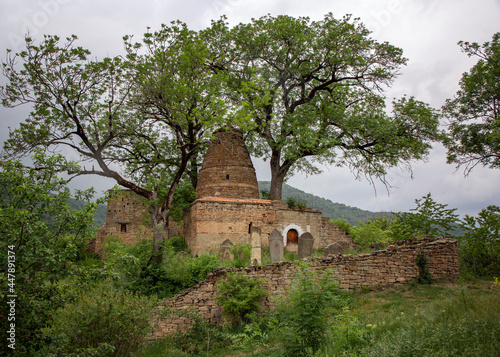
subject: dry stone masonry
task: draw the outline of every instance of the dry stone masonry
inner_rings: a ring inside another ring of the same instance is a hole
[[[312,269],[322,272],[328,271],[333,273],[340,287],[347,290],[358,290],[364,287],[375,289],[391,286],[399,286],[416,280],[418,275],[418,268],[416,264],[416,256],[421,250],[428,258],[430,271],[434,279],[445,281],[455,281],[459,275],[459,267],[457,241],[451,238],[441,238],[436,240],[424,239],[416,239],[399,243],[399,246],[393,245],[387,250],[361,255],[331,255],[324,257],[315,257],[306,259],[310,264]],[[193,308],[210,322],[215,323],[222,321],[221,312],[215,301],[218,281],[225,278],[228,272],[237,271],[250,277],[264,280],[264,287],[268,292],[268,296],[263,304],[264,309],[268,309],[272,304],[272,297],[284,295],[291,285],[297,271],[297,265],[292,262],[278,262],[273,264],[237,269],[220,269],[209,275],[206,280],[162,303],[160,308],[171,308],[182,311]],[[177,316],[155,321],[156,327],[151,335],[152,339],[158,338],[179,329],[185,329],[190,322],[188,318]]]

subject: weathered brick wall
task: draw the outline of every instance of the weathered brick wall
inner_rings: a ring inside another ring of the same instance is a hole
[[[199,178],[197,186],[197,193],[199,198],[208,197],[219,197],[245,199],[259,199],[258,184],[254,168],[252,163],[241,132],[233,129],[225,131],[219,131],[214,134],[215,137],[207,150],[202,166],[199,173]]]
[[[292,227],[298,230],[298,233],[310,232],[315,239],[314,248],[325,248],[328,244],[342,240],[352,242],[351,238],[344,230],[340,230],[338,226],[330,224],[328,218],[323,217],[320,210],[309,208],[303,210],[289,209],[285,202],[256,199],[248,200],[209,197],[195,200],[184,220],[184,236],[188,246],[195,255],[208,251],[213,247],[217,247],[228,238],[234,243],[240,242],[244,244],[250,243],[249,225],[261,228],[262,246],[268,246],[268,237],[275,228],[286,237],[286,229]]]
[[[90,252],[94,252],[103,258],[103,252],[102,247],[105,239],[109,236],[117,237],[123,242],[128,245],[134,244],[143,239],[152,239],[153,233],[150,219],[146,203],[146,199],[129,190],[122,190],[115,193],[108,203],[107,208],[106,222],[100,227],[95,238],[90,241],[86,249]],[[169,223],[169,228],[166,232],[168,237],[178,235],[183,233],[183,226],[171,220]]]
[[[392,246],[387,250],[361,255],[351,256],[333,255],[326,257],[308,259],[313,269],[320,271],[329,271],[333,272],[340,287],[344,289],[355,290],[365,286],[375,288],[400,285],[416,280],[418,273],[418,269],[416,265],[416,257],[419,251],[423,251],[428,257],[430,272],[435,279],[453,281],[459,277],[459,269],[457,240],[449,238],[442,238],[435,240],[412,240],[409,245]],[[201,313],[204,318],[211,322],[218,323],[221,319],[221,311],[215,301],[217,290],[217,282],[225,277],[228,272],[238,271],[250,277],[262,279],[265,288],[268,292],[268,296],[263,305],[265,309],[270,307],[272,303],[272,298],[284,294],[290,286],[297,271],[296,264],[288,261],[262,266],[256,266],[239,269],[220,269],[211,274],[203,281],[168,300],[163,301],[160,307],[170,307],[180,310],[193,309]],[[156,321],[156,326],[151,336],[153,340],[178,329],[184,329],[189,323],[188,318],[177,316]]]

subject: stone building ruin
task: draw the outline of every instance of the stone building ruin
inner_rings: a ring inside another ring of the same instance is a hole
[[[314,239],[314,248],[324,248],[335,242],[345,242],[344,246],[349,247],[352,243],[352,238],[336,225],[330,223],[330,219],[323,216],[320,210],[310,208],[290,209],[286,202],[260,199],[256,174],[241,132],[232,128],[226,131],[220,130],[215,133],[212,142],[208,148],[200,170],[197,188],[197,198],[191,205],[184,219],[183,227],[172,227],[182,235],[193,254],[201,254],[219,246],[228,239],[232,243],[250,244],[252,227],[260,227],[262,246],[269,246],[268,237],[275,228],[281,233],[284,248],[296,252],[298,239],[304,232],[309,232]],[[108,203],[106,223],[100,230],[94,244],[94,251],[99,252],[105,236],[116,236],[126,243],[131,244],[152,235],[142,199],[132,192],[125,190]]]

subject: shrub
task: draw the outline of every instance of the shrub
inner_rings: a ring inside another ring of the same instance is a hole
[[[288,197],[286,201],[289,209],[294,209],[296,205],[296,199],[292,197]]]
[[[249,244],[236,244],[235,246],[231,248],[234,257],[233,261],[228,262],[231,267],[238,268],[246,267],[250,265],[251,264],[250,259],[251,261],[251,245]]]
[[[464,268],[475,275],[484,276],[495,276],[500,274],[500,240],[498,239],[500,235],[500,207],[496,206],[489,206],[485,209],[482,209],[476,217],[465,216],[461,226],[465,230],[465,234],[460,238],[460,256],[462,268]]]
[[[156,303],[155,299],[137,296],[127,292],[119,292],[107,283],[97,284],[93,289],[81,292],[77,299],[56,312],[53,325],[45,331],[45,335],[53,342],[44,351],[44,355],[68,355],[127,356],[138,348],[145,340],[147,334],[151,328],[149,321]]]
[[[334,316],[334,312],[347,305],[349,300],[348,295],[339,288],[330,274],[311,271],[306,264],[299,264],[299,270],[289,294],[285,299],[279,302],[276,314],[278,324],[275,329],[283,346],[285,356],[305,356],[310,353],[314,353],[324,346],[329,335],[329,318]]]
[[[242,322],[247,318],[249,314],[260,311],[261,308],[260,303],[265,297],[267,295],[267,291],[262,286],[262,281],[258,279],[254,279],[240,273],[227,273],[227,280],[221,280],[218,284],[218,291],[216,299],[217,304],[223,308],[223,314],[233,319],[238,323]]]
[[[418,282],[421,284],[428,284],[432,283],[432,278],[431,274],[429,270],[428,258],[427,257],[423,251],[419,251],[416,258],[416,263],[419,270],[418,278]]]
[[[351,228],[353,239],[358,245],[358,247],[362,249],[367,248],[372,244],[377,243],[386,243],[389,239],[388,222],[388,218],[378,218],[373,221],[370,220],[365,223],[360,221],[357,226]]]

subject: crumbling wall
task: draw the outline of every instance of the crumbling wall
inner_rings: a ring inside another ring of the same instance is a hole
[[[360,289],[364,286],[374,289],[382,287],[402,285],[417,279],[418,273],[418,268],[416,264],[416,256],[421,250],[428,257],[429,267],[432,276],[438,280],[452,281],[457,279],[459,275],[459,267],[457,241],[451,238],[441,238],[436,240],[427,239],[410,241],[408,245],[390,246],[388,250],[374,252],[370,254],[354,255],[332,255],[325,257],[316,257],[307,259],[313,269],[319,271],[331,271],[341,288],[352,290]],[[263,304],[264,310],[271,306],[273,297],[283,295],[290,287],[297,271],[297,265],[292,262],[281,262],[262,266],[255,266],[238,269],[220,269],[211,274],[203,281],[170,299],[163,301],[160,307],[167,307],[179,310],[194,309],[210,322],[219,322],[221,318],[221,310],[215,302],[218,281],[225,278],[228,272],[238,271],[250,277],[261,279],[264,283],[263,287],[268,291],[268,296]],[[185,329],[190,323],[189,319],[180,315],[158,320],[156,326],[151,336],[152,340],[179,329]]]

